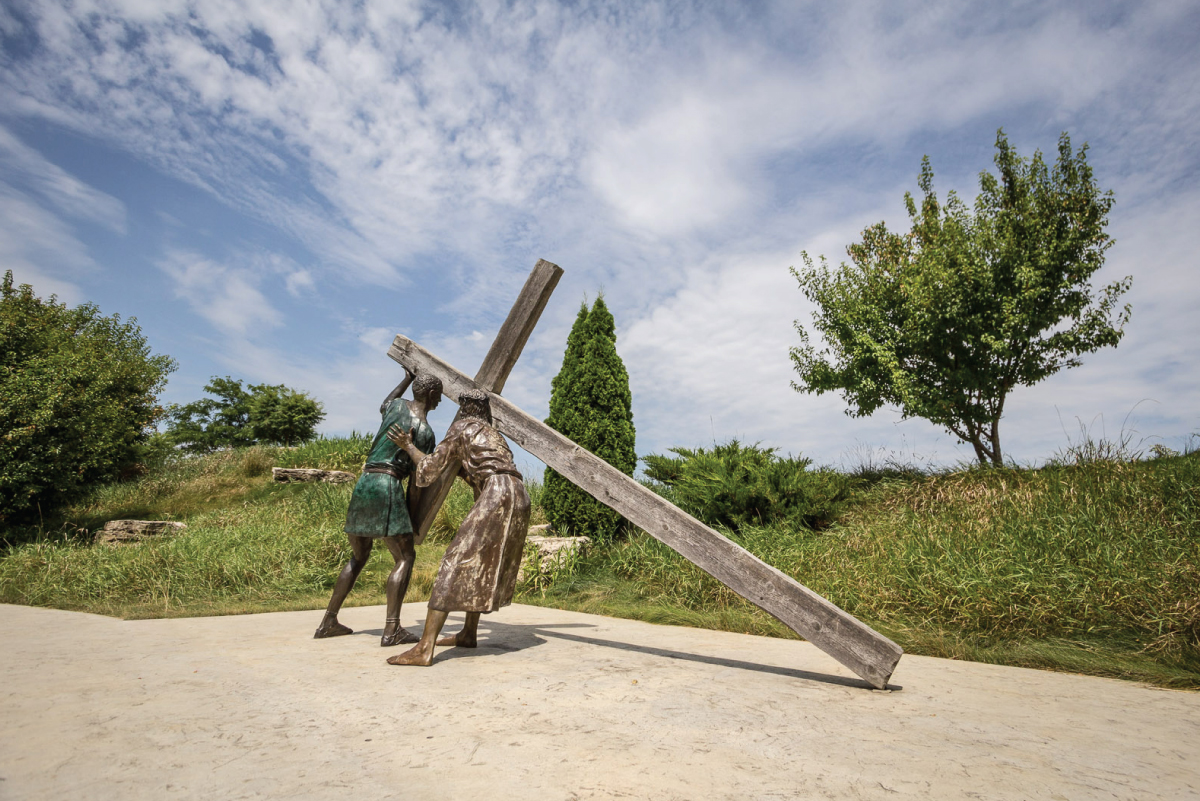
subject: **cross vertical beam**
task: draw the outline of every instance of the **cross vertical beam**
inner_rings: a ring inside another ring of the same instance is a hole
[[[559,266],[540,258],[527,280],[490,348],[474,380],[476,387],[494,394],[501,393],[508,377],[523,349],[563,272]],[[430,486],[421,489],[416,499],[416,508],[412,514],[416,543],[421,543],[427,535],[432,523],[453,485],[454,474],[442,476]],[[444,391],[456,402],[459,393],[450,394]]]

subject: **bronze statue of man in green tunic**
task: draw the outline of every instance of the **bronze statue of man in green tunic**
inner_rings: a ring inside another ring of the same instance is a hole
[[[406,377],[385,399],[380,408],[383,419],[349,503],[344,529],[350,541],[352,555],[338,578],[326,613],[314,636],[320,638],[351,634],[353,630],[337,621],[338,612],[369,557],[374,539],[382,538],[396,562],[386,584],[387,613],[381,646],[417,642],[417,637],[400,626],[400,609],[410,580],[415,557],[414,532],[410,512],[416,505],[419,489],[410,477],[407,494],[402,481],[413,471],[413,460],[387,437],[388,429],[396,425],[413,432],[413,438],[427,450],[433,450],[435,438],[425,416],[440,403],[442,391],[441,379],[426,375],[418,377],[406,369]],[[400,397],[411,383],[414,400],[406,401]]]
[[[429,666],[432,662],[435,641],[450,611],[466,611],[466,624],[460,633],[436,641],[437,645],[476,647],[479,616],[511,603],[517,581],[530,516],[530,500],[504,437],[493,427],[488,394],[478,390],[469,390],[460,397],[460,417],[449,428],[444,439],[432,453],[414,444],[416,433],[399,425],[390,427],[386,435],[406,452],[416,465],[412,480],[419,486],[428,486],[444,472],[453,471],[472,488],[476,500],[445,553],[428,602],[428,614],[419,643],[410,650],[389,659],[389,664]]]

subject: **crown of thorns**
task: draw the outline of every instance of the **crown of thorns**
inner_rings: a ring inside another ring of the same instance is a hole
[[[464,391],[459,397],[459,405],[462,412],[467,415],[481,417],[491,423],[490,399],[487,393],[476,389]]]
[[[490,402],[488,394],[478,389],[471,389],[462,393],[459,398],[460,406],[472,405],[477,406],[490,407]]]
[[[420,397],[429,398],[438,395],[442,392],[442,382],[438,377],[428,374],[424,374],[417,377],[413,382],[412,391],[415,398]]]

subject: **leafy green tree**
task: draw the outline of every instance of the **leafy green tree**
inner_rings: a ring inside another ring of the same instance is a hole
[[[119,315],[103,316],[96,306],[87,302],[71,309],[53,296],[46,300],[36,297],[28,284],[14,289],[12,271],[7,271],[0,289],[0,522],[44,514],[75,497],[91,485],[133,472],[146,456],[155,425],[163,412],[156,399],[176,365],[168,356],[152,354],[135,320],[122,321]]]
[[[253,444],[255,439],[250,430],[250,407],[252,395],[240,382],[230,377],[219,378],[214,376],[203,390],[216,397],[201,399],[184,405],[172,404],[168,409],[168,425],[166,435],[171,443],[190,453],[206,453],[222,447],[239,447]]]
[[[1086,159],[1087,145],[1074,154],[1067,133],[1060,135],[1057,161],[1051,170],[1037,151],[1031,161],[1018,155],[999,130],[994,161],[1000,174],[980,173],[981,192],[972,211],[951,191],[944,206],[936,199],[929,157],[923,158],[919,186],[924,196],[919,210],[911,194],[904,195],[913,230],[905,234],[892,233],[881,222],[864,230],[862,241],[847,247],[851,262],[831,271],[823,256],[819,269],[804,252],[804,270],[791,269],[807,298],[815,304],[814,327],[823,335],[828,349],[816,351],[800,321],[795,322],[803,344],[790,350],[799,379],[792,387],[805,392],[841,391],[853,416],[869,415],[886,403],[898,407],[905,417],[923,417],[972,445],[980,463],[1003,464],[999,427],[1008,394],[1017,386],[1034,384],[1060,370],[1081,365],[1080,355],[1119,343],[1131,311],[1127,304],[1114,316],[1119,299],[1132,283],[1128,276],[1095,292],[1088,279],[1100,268],[1112,240],[1105,232],[1113,193],[1099,190]]]
[[[248,446],[259,442],[292,445],[313,439],[317,425],[324,417],[322,405],[305,394],[281,385],[251,385],[244,387],[241,381],[227,376],[223,378],[214,377],[203,389],[212,396],[183,405],[172,405],[168,411],[169,422],[166,436],[170,442],[188,452],[206,453],[219,448]]]
[[[628,375],[616,350],[615,322],[601,295],[589,310],[583,303],[569,336],[562,368],[553,380],[547,425],[631,476],[637,462]],[[563,534],[592,536],[602,540],[615,538],[623,522],[620,516],[551,469],[547,467],[542,502],[551,526]]]
[[[250,402],[249,420],[251,433],[257,441],[285,445],[294,445],[314,439],[316,427],[325,417],[322,405],[307,395],[282,385],[257,385],[251,388],[254,392]]]

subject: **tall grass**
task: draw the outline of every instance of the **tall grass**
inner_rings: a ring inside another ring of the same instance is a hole
[[[985,469],[881,481],[862,493],[849,513],[828,531],[746,526],[728,536],[838,605],[920,651],[1040,665],[1085,664],[1079,651],[1096,650],[1148,657],[1164,666],[1169,678],[1143,670],[1144,678],[1185,686],[1200,686],[1200,458],[1190,455],[1142,462],[1100,461],[1035,470]],[[735,615],[742,630],[787,633],[723,585],[644,533],[591,559],[579,582],[607,573],[636,587],[644,604],[696,613]],[[1130,670],[1092,667],[1087,670],[1128,676]],[[1051,648],[1029,648],[1036,641],[1054,644]]]
[[[271,482],[270,467],[279,462],[334,469],[348,464],[363,443],[351,441],[319,443],[312,461],[295,455],[298,449],[251,448],[175,460],[138,481],[101,487],[80,505],[68,509],[54,530],[6,532],[9,542],[0,559],[0,601],[136,616],[205,613],[322,606],[350,549],[342,528],[353,484],[278,485]],[[122,518],[176,519],[187,523],[185,532],[132,544],[111,546],[93,544],[90,534],[107,520]],[[392,564],[384,549],[378,547],[351,601],[382,603],[382,581]],[[428,596],[443,547],[421,548],[408,596],[416,601]]]
[[[1138,678],[1172,686],[1200,686],[1200,451],[1141,461],[1104,447],[1079,449],[1043,469],[968,469],[934,474],[891,468],[857,476],[846,513],[828,528],[747,524],[726,533],[750,551],[898,641],[911,652]],[[363,438],[320,441],[298,449],[247,449],[173,461],[135,482],[106,486],[41,530],[5,531],[6,545],[0,552],[0,600],[131,616],[198,614],[322,606],[349,550],[342,529],[351,485],[273,485],[269,475],[272,464],[356,470],[368,442]],[[642,531],[595,550],[554,574],[523,583],[517,600],[662,622],[790,637],[793,633]],[[409,598],[426,598],[442,553],[474,502],[470,488],[457,481],[418,560]],[[94,546],[87,533],[118,516],[184,520],[189,526],[183,534],[124,546]],[[380,604],[391,559],[379,547],[350,602]],[[535,523],[545,520],[536,502],[541,485],[530,483]]]
[[[373,438],[369,435],[352,432],[349,437],[330,438],[320,437],[293,448],[270,448],[272,466],[285,467],[303,467],[319,469],[359,472],[367,456]]]

